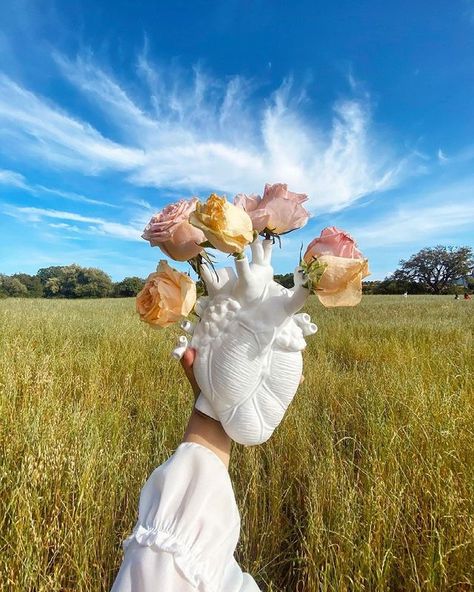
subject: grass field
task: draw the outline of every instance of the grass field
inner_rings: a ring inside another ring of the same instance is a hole
[[[282,424],[268,443],[258,448],[234,447],[231,472],[242,517],[242,534],[237,558],[266,592],[361,591],[474,590],[474,459],[473,302],[454,301],[451,297],[384,297],[366,297],[357,309],[325,310],[313,300],[308,309],[321,330],[310,339],[305,354],[305,380]],[[191,405],[191,394],[170,352],[178,331],[153,331],[136,319],[133,300],[70,301],[3,300],[0,305],[0,591],[107,591],[121,560],[120,543],[135,523],[139,491],[152,469],[168,457],[179,442]]]

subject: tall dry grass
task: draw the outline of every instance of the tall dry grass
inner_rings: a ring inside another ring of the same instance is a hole
[[[268,444],[255,448],[234,447],[231,472],[242,516],[242,534],[238,558],[265,591],[361,591],[474,590],[474,415],[472,331],[473,303],[433,297],[367,297],[356,310],[326,310],[313,302],[308,309],[321,329],[305,350],[305,379],[284,421]],[[0,302],[0,591],[108,591],[121,559],[120,541],[127,535],[135,522],[139,490],[153,468],[166,459],[178,444],[191,406],[191,396],[177,364],[169,356],[177,331],[154,332],[136,320],[131,300],[73,301],[7,300]]]

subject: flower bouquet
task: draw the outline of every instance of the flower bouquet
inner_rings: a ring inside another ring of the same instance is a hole
[[[305,347],[305,337],[316,332],[317,328],[307,313],[299,313],[309,295],[315,293],[325,307],[356,305],[361,300],[363,278],[369,274],[368,263],[349,234],[334,227],[325,228],[319,237],[310,242],[294,273],[294,288],[288,289],[274,281],[271,263],[272,249],[281,236],[304,226],[310,217],[303,205],[308,196],[289,191],[285,184],[267,185],[262,196],[238,194],[232,203],[214,193],[203,203],[194,198],[169,205],[151,219],[144,231],[143,237],[175,261],[188,261],[203,283],[205,294],[197,298],[196,283],[186,274],[175,270],[162,260],[137,297],[137,310],[142,320],[155,327],[165,327],[177,322],[192,338],[181,337],[172,355],[179,359],[189,345],[196,349],[194,371],[201,393],[195,405],[200,411],[220,421],[230,437],[240,443],[250,445],[265,442],[280,422],[300,383],[302,372],[302,351]],[[234,267],[215,268],[209,249],[217,249],[234,257]],[[198,322],[185,319],[194,311]],[[248,245],[251,251],[251,261],[244,252]]]

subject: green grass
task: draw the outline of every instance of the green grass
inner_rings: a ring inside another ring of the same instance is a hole
[[[455,301],[450,297],[366,297],[357,309],[325,310],[313,300],[308,309],[321,330],[310,339],[305,354],[305,380],[279,429],[267,444],[254,448],[234,447],[230,470],[242,516],[242,535],[238,550],[241,565],[253,574],[263,590],[275,592],[426,590],[474,590],[474,412],[472,320],[474,311],[472,302]],[[191,395],[178,366],[170,355],[178,330],[154,331],[138,321],[131,300],[71,301],[5,300],[0,302],[0,585],[1,591],[108,591],[121,560],[120,543],[135,523],[139,491],[152,469],[165,460],[179,443],[191,406]]]

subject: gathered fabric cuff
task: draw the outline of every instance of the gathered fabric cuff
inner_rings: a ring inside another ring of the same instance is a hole
[[[163,551],[172,554],[175,563],[181,573],[188,581],[192,585],[199,589],[203,589],[207,592],[219,592],[213,583],[211,578],[207,577],[206,575],[212,567],[206,564],[189,549],[186,545],[181,542],[175,534],[167,532],[159,528],[148,528],[138,523],[131,535],[124,540],[123,544],[124,552],[134,542],[141,546],[148,547],[155,551]]]

